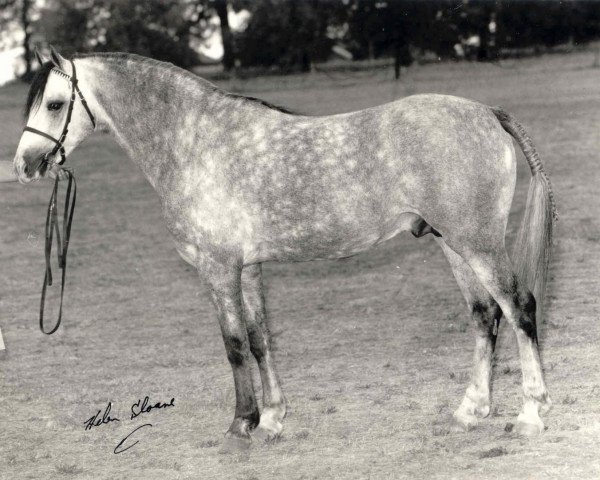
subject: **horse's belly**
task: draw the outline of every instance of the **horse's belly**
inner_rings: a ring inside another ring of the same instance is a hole
[[[272,261],[295,262],[317,260],[346,258],[363,252],[393,237],[402,231],[414,230],[415,225],[422,220],[420,216],[411,212],[404,212],[395,219],[382,225],[365,224],[364,228],[344,229],[340,232],[334,228],[318,230],[313,227],[308,231],[298,226],[290,231],[270,238],[263,237],[261,241],[251,244],[244,252],[244,263],[248,264]]]

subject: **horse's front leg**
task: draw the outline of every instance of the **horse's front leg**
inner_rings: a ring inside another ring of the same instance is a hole
[[[259,412],[253,387],[250,363],[250,351],[247,331],[242,312],[241,275],[241,267],[237,265],[226,265],[210,260],[205,260],[199,267],[199,272],[208,284],[213,302],[216,308],[227,356],[233,372],[236,396],[236,405],[234,419],[226,434],[226,438],[223,451],[239,450],[250,446],[251,440],[249,433],[259,422]]]
[[[242,284],[244,311],[244,315],[250,343],[250,349],[259,366],[263,392],[263,406],[259,426],[253,431],[253,436],[262,440],[269,440],[278,436],[283,428],[282,421],[286,412],[285,398],[281,390],[275,370],[270,347],[270,335],[266,320],[266,314],[262,284],[261,265],[245,266],[242,272]]]

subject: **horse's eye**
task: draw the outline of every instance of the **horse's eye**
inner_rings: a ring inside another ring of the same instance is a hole
[[[64,103],[65,102],[52,102],[47,105],[48,110],[53,111],[57,111],[61,109]]]

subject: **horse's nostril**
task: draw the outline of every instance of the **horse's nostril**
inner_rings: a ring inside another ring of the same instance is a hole
[[[29,176],[30,172],[30,168],[28,164],[26,162],[24,169],[24,171],[25,175]]]

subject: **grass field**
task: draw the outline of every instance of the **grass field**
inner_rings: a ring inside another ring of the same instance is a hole
[[[30,186],[0,184],[0,325],[8,349],[0,354],[0,478],[281,479],[388,479],[600,478],[600,324],[599,317],[600,279],[600,69],[592,69],[593,54],[581,53],[506,62],[501,66],[463,63],[414,67],[396,84],[390,71],[321,74],[224,82],[222,86],[308,113],[321,114],[354,110],[420,92],[448,93],[506,107],[528,128],[553,179],[560,216],[549,283],[547,316],[540,328],[543,361],[554,406],[545,420],[548,429],[540,438],[525,439],[504,431],[505,424],[515,421],[521,404],[521,376],[513,331],[503,323],[496,353],[492,415],[470,434],[450,433],[447,420],[461,399],[469,377],[475,335],[464,302],[441,251],[429,236],[418,241],[405,233],[368,253],[342,261],[265,265],[264,272],[277,366],[290,407],[282,438],[239,454],[224,455],[217,453],[234,409],[233,383],[213,309],[193,270],[178,257],[160,217],[158,199],[141,174],[109,137],[97,134],[68,159],[78,175],[79,197],[72,237],[64,323],[59,332],[49,338],[38,331],[37,312],[44,267],[42,236],[50,182]],[[0,159],[11,159],[20,135],[25,86],[13,85],[0,89]],[[520,159],[517,191],[508,230],[509,244],[521,217],[529,175],[526,163]],[[175,400],[175,406],[129,420],[130,405],[148,395],[153,402]],[[83,422],[110,403],[117,421],[86,431]],[[135,435],[139,443],[121,455],[112,454],[116,445],[136,427],[152,423]]]

